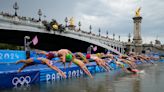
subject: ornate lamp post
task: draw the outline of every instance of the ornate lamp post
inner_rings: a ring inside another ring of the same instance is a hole
[[[118,37],[120,42],[120,35]]]
[[[15,16],[17,16],[17,11],[19,8],[19,7],[16,1],[13,6],[13,7],[15,10]]]
[[[31,39],[30,38],[29,36],[25,36],[24,39],[24,47],[25,51],[28,51],[29,49],[29,45],[27,40]]]
[[[128,42],[132,41],[130,40],[131,38],[131,34],[129,32],[128,38]]]
[[[99,37],[100,35],[101,29],[99,27],[98,33],[99,31]]]
[[[81,30],[80,27],[81,27],[81,23],[80,20],[78,24],[79,28],[79,32]]]
[[[42,12],[40,8],[38,11],[39,19],[40,22],[41,20]]]
[[[45,21],[46,19],[46,15],[43,15],[44,19]]]
[[[65,21],[65,27],[67,27],[68,19],[66,16]]]
[[[89,29],[90,29],[90,33],[91,35],[92,26],[90,24]]]
[[[115,33],[113,33],[113,40],[115,40]]]
[[[26,53],[26,58],[27,60],[30,56],[30,45],[32,42],[33,41],[29,41],[30,37],[31,36],[24,36],[24,49]]]
[[[108,29],[106,32],[106,36],[108,39]]]

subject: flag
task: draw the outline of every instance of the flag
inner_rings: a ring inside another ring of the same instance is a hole
[[[39,42],[38,41],[37,35],[32,39],[33,45],[35,45]]]
[[[93,51],[96,51],[97,50],[97,46],[96,45],[93,49]]]

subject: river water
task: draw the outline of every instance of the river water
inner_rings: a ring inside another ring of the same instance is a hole
[[[0,92],[164,92],[164,63],[157,63],[159,64],[151,65],[144,65],[139,67],[139,68],[141,71],[141,73],[135,75],[133,74],[129,74],[121,72],[100,73],[97,73],[93,75],[94,77],[94,79],[90,79],[87,77],[74,78],[66,80],[46,82],[42,82],[37,84],[32,84],[27,87],[12,88],[10,89],[0,90]]]

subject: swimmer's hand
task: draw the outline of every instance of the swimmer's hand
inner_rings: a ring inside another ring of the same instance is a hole
[[[66,78],[67,77],[65,73],[63,72],[59,72],[60,75],[64,78]]]
[[[72,62],[70,62],[68,66],[68,69],[72,64]]]
[[[19,64],[19,61],[16,61],[15,64]]]
[[[20,73],[22,70],[20,69],[16,72]]]

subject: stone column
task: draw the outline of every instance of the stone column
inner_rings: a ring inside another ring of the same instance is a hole
[[[134,24],[134,32],[133,41],[135,48],[135,52],[139,54],[141,53],[142,49],[142,44],[141,31],[141,23],[142,17],[140,16],[135,16],[134,18],[133,16]]]

